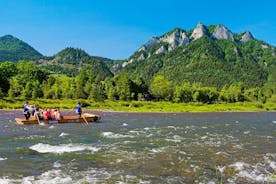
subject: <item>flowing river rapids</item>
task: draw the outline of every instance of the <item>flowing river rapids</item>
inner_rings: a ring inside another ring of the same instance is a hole
[[[27,184],[34,183],[60,184],[83,183],[159,183],[199,183],[203,184],[226,183],[276,183],[276,112],[233,113],[229,112],[225,113],[132,113],[95,112],[103,117],[99,123],[81,124],[76,123],[40,126],[36,125],[17,125],[14,120],[15,117],[22,117],[22,113],[18,111],[0,111],[0,183],[23,183]]]

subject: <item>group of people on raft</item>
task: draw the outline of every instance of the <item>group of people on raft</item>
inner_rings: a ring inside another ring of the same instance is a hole
[[[40,120],[62,120],[63,118],[63,117],[59,108],[51,109],[45,109],[43,110],[38,107],[37,107],[34,105],[29,105],[29,102],[27,101],[24,106],[23,109],[23,113],[27,121],[32,116],[39,119]],[[76,107],[76,112],[79,116],[80,119],[82,112],[82,111],[80,103],[78,103]]]

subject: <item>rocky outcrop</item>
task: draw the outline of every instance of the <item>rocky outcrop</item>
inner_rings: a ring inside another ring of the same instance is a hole
[[[144,46],[142,46],[138,51],[138,52],[145,51],[146,51],[146,47]]]
[[[142,46],[142,49],[144,46],[144,50],[146,50],[154,47],[160,43],[160,41],[158,37],[154,37],[150,39],[147,43]]]
[[[248,40],[253,40],[254,38],[252,34],[250,34],[252,33],[248,31],[246,32],[242,35],[242,37],[240,41],[244,43],[245,42],[250,41]]]
[[[112,66],[112,72],[113,74],[117,73],[123,68],[123,64],[116,64]],[[124,63],[126,63],[125,61]]]
[[[157,54],[162,53],[173,50],[177,47],[186,45],[190,41],[185,31],[181,29],[177,28],[171,32],[161,37],[154,37],[152,38],[138,50],[138,54],[140,54],[137,60],[140,61],[144,60],[150,57],[151,57],[152,54]],[[152,51],[148,52],[147,51],[158,46],[159,43],[161,46]],[[126,62],[126,64],[122,66],[124,67],[130,62]],[[165,43],[165,45],[161,45],[160,43]]]
[[[158,54],[163,53],[167,51],[168,51],[167,47],[163,45],[164,46],[162,46],[154,52],[156,53],[154,54]]]
[[[174,49],[175,48],[179,46],[183,46],[187,44],[188,42],[189,44],[189,40],[188,36],[187,36],[185,31],[180,29],[175,29],[175,31],[174,31],[170,34],[164,36],[160,38],[160,41],[164,42],[169,44],[170,48]]]
[[[234,41],[233,33],[228,29],[224,26],[223,25],[219,25],[217,26],[216,26],[215,30],[212,36],[217,39],[224,39]]]
[[[172,32],[161,37],[154,37],[152,38],[138,50],[138,53],[144,51],[146,51],[152,48],[157,46],[159,43],[163,42],[168,44],[168,47],[161,46],[154,52],[155,54],[162,53],[168,51],[174,50],[177,47],[186,45],[190,41],[185,31],[181,29],[178,28],[172,31]],[[143,57],[141,55],[140,59],[141,61]]]
[[[261,49],[265,49],[269,47],[267,44],[261,44],[260,47]]]
[[[137,60],[139,61],[147,59],[146,58],[146,57],[144,53],[142,53],[138,58]]]
[[[192,38],[195,40],[200,38],[203,37],[203,36],[208,34],[208,31],[206,27],[201,23],[199,23],[195,29],[193,31],[191,37]]]

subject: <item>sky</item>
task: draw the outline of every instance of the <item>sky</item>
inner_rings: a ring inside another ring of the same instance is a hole
[[[168,1],[158,0],[0,0],[0,36],[10,34],[26,42],[44,55],[51,56],[67,47],[81,48],[91,55],[96,56],[107,57],[113,59],[126,59],[130,56],[153,36],[160,36],[169,31],[177,27],[187,30],[193,29],[200,22],[206,25],[211,25],[222,24],[229,28],[232,32],[239,33],[249,30],[255,38],[265,41],[276,47],[276,1],[272,0],[253,1],[251,0],[233,0],[229,1],[215,0],[188,0],[172,0]]]

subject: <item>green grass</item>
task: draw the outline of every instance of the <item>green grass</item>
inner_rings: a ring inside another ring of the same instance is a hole
[[[197,103],[183,103],[161,102],[150,102],[132,101],[128,102],[122,101],[111,101],[107,100],[103,102],[94,102],[90,100],[85,100],[81,99],[77,100],[67,99],[56,100],[44,99],[38,99],[34,100],[30,100],[29,103],[34,104],[42,108],[54,108],[58,107],[62,109],[74,109],[77,103],[80,101],[84,109],[111,111],[136,112],[208,112],[247,111],[276,111],[276,103],[268,103],[264,104],[257,102],[248,102],[226,103],[209,104]],[[17,109],[22,109],[25,102],[25,100],[21,99],[2,99],[0,102],[0,109],[8,110]]]

